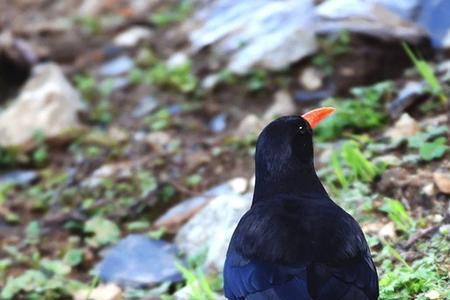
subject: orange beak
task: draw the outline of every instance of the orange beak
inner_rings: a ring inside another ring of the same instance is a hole
[[[335,108],[329,107],[321,107],[323,108],[318,108],[310,111],[302,115],[303,118],[310,124],[311,128],[315,128],[320,121],[321,121],[331,114],[335,111]]]

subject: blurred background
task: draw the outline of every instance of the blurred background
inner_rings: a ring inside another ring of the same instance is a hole
[[[283,115],[298,115],[317,106],[332,105],[338,110],[315,131],[316,167],[331,196],[360,222],[370,245],[380,276],[381,299],[449,299],[450,241],[449,197],[450,193],[449,133],[450,31],[450,1],[404,0],[249,0],[245,1],[223,0],[83,0],[16,0],[0,2],[0,299],[73,299],[77,300],[162,299],[223,299],[221,270],[228,242],[237,222],[250,205],[254,170],[253,157],[257,135],[270,120]]]

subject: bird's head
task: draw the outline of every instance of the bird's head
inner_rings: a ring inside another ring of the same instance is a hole
[[[322,107],[306,113],[301,116],[289,116],[278,118],[265,127],[258,138],[255,157],[257,177],[273,178],[277,179],[287,175],[298,174],[300,172],[314,169],[313,162],[313,128],[321,121],[334,112],[335,109],[330,107]]]

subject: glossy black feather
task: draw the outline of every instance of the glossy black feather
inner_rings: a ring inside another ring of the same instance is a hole
[[[281,300],[304,299],[308,300],[349,299],[373,300],[378,298],[378,277],[364,236],[357,222],[330,199],[315,173],[312,156],[312,132],[306,122],[299,117],[286,117],[273,122],[263,131],[258,140],[256,156],[256,184],[252,207],[241,219],[233,235],[228,251],[224,269],[224,286],[225,294],[228,299],[270,299]],[[309,130],[300,134],[296,130],[301,126],[306,126]]]

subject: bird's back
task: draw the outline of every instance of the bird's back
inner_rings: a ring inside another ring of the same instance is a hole
[[[378,279],[364,235],[356,221],[325,195],[302,197],[290,195],[280,195],[275,199],[266,199],[256,202],[240,221],[231,241],[224,269],[224,286],[226,296],[230,299],[362,299],[378,299]]]

